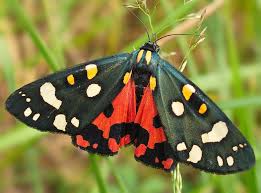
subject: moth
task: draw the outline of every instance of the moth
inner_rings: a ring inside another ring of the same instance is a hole
[[[255,162],[254,152],[248,142],[236,127],[211,99],[204,94],[198,87],[174,67],[159,56],[159,47],[156,42],[148,41],[139,49],[130,53],[123,53],[80,64],[74,67],[55,73],[24,86],[13,93],[6,101],[6,109],[18,119],[27,125],[41,131],[45,131],[66,134],[72,137],[72,144],[90,153],[95,153],[106,156],[111,156],[117,154],[120,148],[131,144],[135,147],[134,156],[136,160],[148,166],[162,169],[168,172],[172,171],[179,162],[186,163],[205,171],[220,174],[233,173],[249,169]]]

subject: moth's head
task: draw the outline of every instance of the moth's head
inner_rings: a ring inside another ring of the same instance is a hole
[[[160,49],[160,47],[156,44],[158,43],[154,42],[148,41],[150,42],[147,42],[139,49],[148,50],[152,52],[157,52],[158,53]]]

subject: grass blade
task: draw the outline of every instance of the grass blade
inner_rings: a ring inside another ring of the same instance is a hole
[[[9,6],[9,10],[13,12],[15,14],[16,18],[23,27],[28,33],[32,40],[36,46],[40,51],[45,59],[47,63],[53,71],[60,69],[60,65],[58,65],[56,60],[55,58],[49,50],[43,40],[40,36],[33,24],[27,16],[25,11],[21,5],[17,0],[10,0],[6,1]]]

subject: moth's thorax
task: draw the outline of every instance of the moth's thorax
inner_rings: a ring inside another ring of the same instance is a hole
[[[132,67],[139,70],[137,71],[144,72],[148,72],[152,73],[157,65],[158,63],[158,59],[159,57],[158,52],[154,51],[156,50],[144,49],[148,47],[141,47],[139,50],[134,52],[133,56],[133,60],[134,66]]]
[[[158,51],[158,46],[154,43],[149,42],[149,43],[144,44],[139,50],[134,52],[133,57],[134,62],[135,60],[135,64],[132,69],[133,78],[136,86],[136,94],[137,104],[138,106],[140,102],[143,95],[144,88],[148,86],[153,90],[154,90],[156,82],[155,76],[153,72],[157,65]]]
[[[157,52],[158,53],[160,49],[160,47],[154,42],[150,42],[150,41],[146,43],[139,49],[143,50],[141,49],[145,50],[149,50],[153,52]]]

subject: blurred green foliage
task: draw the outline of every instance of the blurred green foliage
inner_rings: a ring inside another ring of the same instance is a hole
[[[0,69],[1,77],[0,100],[3,105],[7,97],[13,90],[50,72],[78,63],[116,53],[122,50],[129,52],[143,44],[147,40],[144,28],[139,22],[123,5],[132,3],[136,1],[104,0],[62,0],[58,1],[40,0],[2,0],[0,8]],[[247,137],[255,150],[257,161],[256,166],[249,171],[235,175],[219,176],[198,171],[189,166],[181,166],[181,172],[183,180],[183,192],[200,193],[228,192],[251,193],[261,192],[260,131],[261,81],[261,19],[261,3],[257,0],[247,1],[225,1],[223,6],[203,21],[203,27],[207,26],[206,40],[202,43],[187,57],[188,63],[184,73],[215,100],[236,124]],[[158,170],[146,167],[133,160],[133,147],[123,148],[119,155],[114,158],[106,158],[90,155],[71,146],[69,137],[41,133],[17,122],[2,108],[0,112],[1,133],[0,138],[0,192],[33,192],[37,193],[48,192],[63,193],[72,192],[83,193],[107,192],[111,193],[124,192],[159,193],[172,192],[173,183],[170,175]],[[151,17],[155,32],[167,32],[182,22],[188,20],[186,16],[196,12],[214,1],[202,0],[193,0],[189,2],[182,0],[146,0],[150,10],[156,9]],[[162,54],[176,51],[176,56],[166,58],[178,68],[183,58],[187,54],[191,37],[179,37],[161,45]],[[134,11],[149,27],[148,18],[138,10]]]

